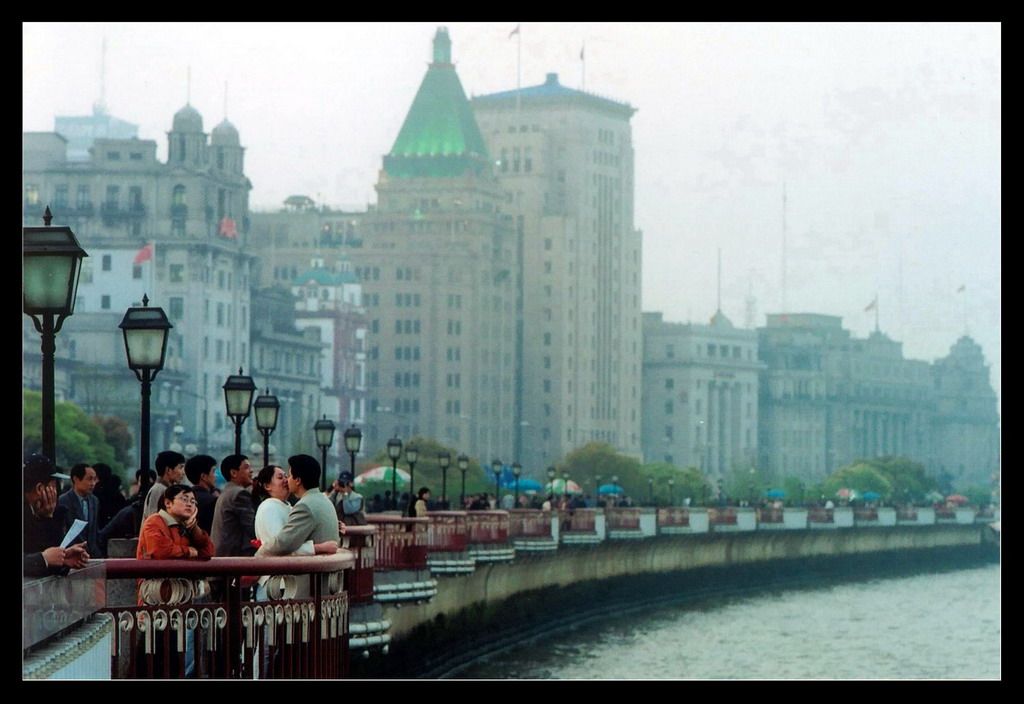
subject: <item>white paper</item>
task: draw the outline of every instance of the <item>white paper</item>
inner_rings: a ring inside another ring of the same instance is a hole
[[[80,519],[76,519],[65,536],[60,545],[61,548],[66,548],[70,544],[73,537],[77,537],[89,524],[85,521]]]

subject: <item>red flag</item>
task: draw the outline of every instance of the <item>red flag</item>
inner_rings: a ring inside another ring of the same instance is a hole
[[[516,24],[518,25],[510,32],[509,37],[510,38],[520,33],[520,25]]]
[[[135,267],[146,261],[152,259],[154,255],[154,243],[148,243],[138,251],[134,259],[133,264]]]
[[[237,226],[235,221],[225,216],[223,216],[220,222],[219,234],[223,237],[228,238],[237,238]]]

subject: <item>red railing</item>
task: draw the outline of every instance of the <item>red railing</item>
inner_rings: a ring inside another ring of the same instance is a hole
[[[148,605],[107,606],[104,610],[115,619],[111,659],[111,678],[179,678],[185,676],[190,641],[196,677],[240,679],[263,678],[337,678],[347,676],[348,596],[343,590],[343,572],[354,568],[354,555],[343,549],[335,555],[264,558],[214,558],[210,560],[165,560],[107,559],[107,579],[142,579],[140,590],[147,596]],[[291,575],[295,585],[308,585],[308,593],[277,601],[255,602],[244,599],[243,576],[254,575]],[[199,583],[211,577],[220,580],[224,597],[217,603],[193,598]]]
[[[780,524],[784,522],[783,515],[784,509],[778,508],[757,508],[757,523],[774,524]]]
[[[640,508],[618,507],[617,508],[605,508],[606,523],[608,530],[639,530],[640,524]]]
[[[657,523],[658,527],[685,527],[689,526],[689,512],[687,507],[663,507],[657,509]]]
[[[481,543],[496,544],[507,543],[509,539],[509,526],[510,522],[508,511],[503,510],[481,511],[466,511],[467,541],[471,543]]]
[[[467,525],[468,523],[467,512],[461,511],[439,511],[428,513],[427,546],[427,552],[462,552],[466,550],[468,533]]]
[[[426,564],[429,518],[407,518],[378,514],[368,514],[367,518],[368,524],[377,528],[375,552],[375,570],[396,570],[425,569]]]
[[[878,512],[876,507],[854,507],[853,511],[855,520],[864,521],[878,521]]]
[[[562,532],[579,532],[592,533],[596,532],[596,509],[559,509],[558,513]]]
[[[834,509],[830,509],[822,507],[810,507],[808,510],[808,523],[834,523]]]
[[[372,525],[346,526],[346,534],[342,536],[343,546],[354,553],[355,560],[353,569],[345,571],[345,589],[351,604],[372,602],[373,598],[374,573],[378,528]]]
[[[709,508],[708,513],[709,525],[737,525],[737,513],[735,508],[731,507],[725,507],[723,508]]]
[[[943,519],[956,519],[956,510],[951,508],[941,507],[943,508],[935,508],[935,516],[936,520]]]
[[[535,509],[513,509],[509,512],[509,533],[511,538],[530,538],[551,537],[551,513]]]

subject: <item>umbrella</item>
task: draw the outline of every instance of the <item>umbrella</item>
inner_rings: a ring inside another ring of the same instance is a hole
[[[870,501],[874,501],[879,499],[880,495],[874,492],[868,491],[862,495],[865,500]]]
[[[777,498],[781,499],[786,497],[785,491],[778,489],[770,489],[764,494],[768,498]]]
[[[955,494],[946,497],[946,501],[959,504],[963,504],[968,502],[969,500],[966,496]]]
[[[853,498],[854,493],[851,489],[847,488],[840,488],[836,493],[837,498],[848,499]]]
[[[543,488],[540,482],[534,479],[520,477],[518,483],[518,488],[520,492],[534,492],[539,491]],[[514,477],[507,485],[506,488],[515,490],[516,486],[516,482]]]
[[[391,483],[393,467],[384,466],[378,466],[362,473],[356,476],[354,483],[357,486],[371,482],[380,482]],[[407,484],[410,479],[409,473],[401,469],[397,469],[396,485],[400,485]]]
[[[582,488],[575,482],[569,479],[567,487],[564,479],[556,479],[544,486],[545,490],[551,493],[560,494],[571,494],[582,493]]]
[[[624,492],[621,486],[607,484],[609,485],[603,485],[598,489],[597,494],[623,494]]]
[[[934,491],[929,492],[925,498],[929,501],[934,502],[943,501],[943,496],[940,492]]]

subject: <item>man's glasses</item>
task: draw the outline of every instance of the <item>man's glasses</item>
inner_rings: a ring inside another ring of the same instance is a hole
[[[186,505],[196,506],[197,502],[193,499],[184,498],[180,496],[179,497],[175,497],[174,501],[180,502]]]

